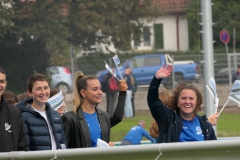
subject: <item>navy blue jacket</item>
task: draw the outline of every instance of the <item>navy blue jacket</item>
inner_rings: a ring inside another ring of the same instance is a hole
[[[28,98],[21,101],[17,104],[22,113],[24,125],[25,130],[27,139],[29,146],[29,150],[33,151],[42,150],[51,150],[51,140],[48,125],[44,117],[33,109],[31,106],[32,102],[33,102],[32,98]],[[59,114],[54,110],[51,107],[47,102],[46,104],[46,108],[45,110],[54,135],[57,147],[57,149],[65,149],[67,145],[66,142],[63,125]]]
[[[159,131],[158,143],[163,143],[178,142],[179,140],[180,134],[182,130],[182,119],[180,115],[180,114],[164,105],[158,96],[158,90],[160,83],[162,79],[157,79],[154,75],[154,77],[151,82],[149,87],[147,99],[149,108],[150,108],[152,116],[156,121],[158,123]],[[216,140],[215,132],[214,131],[212,127],[211,123],[208,122],[206,116],[199,116],[197,115],[198,118],[200,123],[203,135],[205,140]]]

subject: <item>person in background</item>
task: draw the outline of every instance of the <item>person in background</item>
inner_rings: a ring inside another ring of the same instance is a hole
[[[145,129],[146,124],[144,120],[140,120],[137,126],[132,127],[130,130],[123,139],[121,143],[121,145],[139,145],[143,137],[143,136],[150,140],[153,144],[154,143],[154,139],[152,138],[151,137]]]
[[[167,78],[171,73],[173,71],[173,67],[170,65],[164,65],[156,72],[150,84],[147,97],[148,105],[150,109],[152,115],[158,124],[158,127],[160,131],[158,138],[158,143],[184,142],[189,141],[196,141],[215,140],[217,139],[213,128],[211,123],[207,121],[206,116],[200,116],[196,114],[201,110],[201,106],[203,99],[201,94],[195,86],[184,83],[180,84],[173,92],[173,94],[169,100],[169,108],[165,105],[161,101],[158,96],[158,89],[163,78]]]
[[[27,92],[23,92],[23,93],[17,95],[18,101],[19,102],[22,100],[26,98],[29,98],[30,97]]]
[[[232,74],[232,83],[236,82],[234,81],[236,80],[240,80],[240,65],[237,66],[237,71],[236,72]],[[237,102],[237,106],[240,110],[240,104],[238,103]]]
[[[116,104],[117,104],[118,92],[118,80],[109,72],[104,76],[102,84],[102,91],[106,93],[106,101],[107,105],[106,110],[109,115],[112,116],[114,112]],[[113,72],[115,72],[114,68],[112,68]]]
[[[27,92],[30,97],[23,100],[18,103],[17,106],[21,111],[23,116],[24,125],[29,148],[32,151],[45,150],[49,150],[66,149],[67,147],[66,142],[63,125],[59,114],[54,110],[51,107],[47,102],[49,98],[50,94],[50,90],[49,83],[46,77],[41,74],[37,73],[30,76],[27,82]]]
[[[3,96],[6,102],[8,102],[8,103],[13,105],[14,107],[18,102],[18,98],[17,97],[13,92],[9,91],[5,91],[3,94]]]
[[[237,66],[237,71],[236,72],[232,74],[232,82],[233,84],[235,80],[240,80],[240,65]]]
[[[66,108],[66,105],[64,99],[64,95],[62,95],[62,101],[63,101],[61,106],[60,107],[54,108],[53,109],[59,113],[61,117],[64,113]],[[50,93],[50,97],[48,98],[50,98],[58,94],[60,91],[59,89],[51,89]],[[53,107],[52,105],[51,107]]]
[[[153,119],[152,120],[150,124],[149,131],[150,136],[154,139],[154,142],[152,143],[157,143],[158,138],[159,134],[159,130],[157,122]]]
[[[130,74],[133,87],[132,88],[132,97],[131,101],[132,103],[133,117],[135,117],[135,106],[134,102],[135,94],[137,91],[138,84],[137,83],[135,76],[134,76],[131,68],[129,68],[129,72]]]
[[[149,131],[151,137],[154,138],[154,143],[157,143],[158,136],[159,134],[159,130],[157,122],[153,119],[151,122],[150,126]],[[164,89],[163,91],[159,92],[158,96],[160,100],[161,100],[164,105],[168,106],[168,102],[171,95],[171,94],[168,90]]]
[[[119,89],[118,102],[114,114],[111,116],[107,113],[98,108],[97,105],[101,103],[102,97],[102,92],[100,83],[97,78],[90,75],[84,75],[81,71],[75,72],[75,77],[73,91],[73,99],[74,109],[63,114],[62,118],[68,146],[70,148],[78,148],[97,147],[97,140],[100,139],[111,145],[110,140],[110,129],[117,124],[122,121],[124,109],[124,104],[126,96],[127,85],[124,80],[119,80],[118,91]]]
[[[1,67],[0,69],[0,152],[22,151],[28,151],[28,146],[25,133],[24,130],[24,126],[21,111],[16,107],[5,101],[3,95],[7,85],[7,80],[6,73]]]
[[[129,96],[132,95],[132,90],[134,82],[134,81],[131,75],[130,74],[130,67],[126,67],[125,70],[123,78],[127,83],[128,87],[127,91],[129,95],[126,97],[124,111],[124,115],[126,118],[133,117],[132,101],[131,100],[132,97]]]

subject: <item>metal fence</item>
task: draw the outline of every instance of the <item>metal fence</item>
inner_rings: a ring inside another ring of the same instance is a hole
[[[234,160],[238,160],[240,156],[240,142],[239,138],[234,140],[227,140],[209,141],[193,142],[171,143],[166,143],[158,144],[122,146],[117,147],[95,148],[69,149],[65,150],[47,151],[18,152],[0,153],[0,160],[4,160],[8,159],[15,160],[21,159],[22,160],[57,160],[77,160],[81,159],[86,160],[109,160],[111,159],[124,160],[174,160],[178,159],[189,160],[224,160],[229,159]]]
[[[217,93],[220,99],[219,105],[221,106],[225,102],[230,91],[232,85],[231,83],[232,73],[237,71],[237,64],[240,60],[240,54],[238,53],[235,54],[231,53],[228,54],[224,53],[215,53],[214,56],[214,62],[212,63],[214,66],[214,77],[216,81],[217,85]],[[115,65],[114,64],[111,57],[115,55],[112,55],[93,54],[88,56],[91,56],[87,58],[86,57],[82,57],[77,61],[77,65],[78,69],[82,70],[85,74],[94,74],[98,71],[106,68],[103,66],[105,65],[104,61],[111,65]],[[204,93],[204,75],[203,71],[204,63],[202,54],[174,55],[169,54],[173,57],[174,61],[191,60],[192,60],[198,64],[200,77],[198,82],[193,82],[193,84],[197,86],[201,93]],[[118,54],[119,58],[122,64],[125,60],[126,60],[136,55],[137,54],[124,54],[126,55]],[[228,106],[235,106],[238,105],[234,102],[229,101]],[[147,87],[141,86],[138,87],[142,90],[147,90]],[[178,77],[174,75],[175,80],[172,82],[177,81]]]

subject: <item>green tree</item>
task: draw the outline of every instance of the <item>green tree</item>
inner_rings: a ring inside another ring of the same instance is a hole
[[[94,41],[107,43],[113,42],[116,48],[123,50],[129,50],[130,45],[131,35],[133,35],[139,38],[141,31],[144,22],[140,20],[145,17],[147,20],[151,20],[155,17],[159,15],[159,7],[153,6],[153,0],[132,0],[134,1],[124,0],[71,0],[67,5],[69,6],[68,25],[71,34],[71,38],[72,42],[76,45],[80,45],[84,48],[88,48]],[[96,33],[100,30],[100,34]]]
[[[95,41],[108,43],[113,42],[116,48],[127,51],[130,47],[131,36],[139,38],[144,22],[140,20],[143,18],[150,20],[159,15],[159,7],[153,4],[153,0],[135,0],[131,1],[127,0],[54,0],[37,0],[34,2],[27,0],[23,2],[19,0],[11,4],[9,8],[3,5],[0,5],[0,59],[1,67],[7,71],[9,84],[8,87],[13,91],[18,93],[24,91],[27,78],[34,72],[44,73],[49,65],[66,65],[69,61],[69,44],[71,43],[78,48],[81,46],[86,49]]]
[[[213,5],[212,8],[212,19],[214,24],[213,27],[213,40],[217,41],[214,44],[215,48],[219,48],[223,46],[222,42],[220,41],[219,36],[220,31],[224,29],[228,31],[229,32],[231,37],[232,37],[232,32],[233,28],[236,28],[237,34],[240,29],[240,20],[239,22],[240,14],[240,5],[238,0],[230,0],[226,2],[227,1],[221,0],[212,0]],[[201,11],[201,1],[199,0],[193,0],[187,10],[187,14],[186,16],[188,20],[189,26],[189,36],[190,48],[198,48],[201,42],[201,33],[198,32],[201,31],[201,26],[198,24],[201,23],[201,17],[199,14]],[[240,41],[240,37],[236,35],[236,41],[238,42]],[[232,45],[232,41],[230,41],[229,45]]]
[[[1,35],[0,46],[0,61],[1,67],[5,69],[8,75],[8,81],[9,83],[8,88],[16,93],[22,92],[26,90],[26,82],[29,76],[35,72],[41,73],[45,73],[46,69],[49,65],[50,55],[47,46],[50,41],[53,45],[50,46],[56,46],[62,43],[58,37],[64,37],[64,30],[61,29],[63,25],[61,22],[64,18],[59,10],[60,6],[57,2],[50,3],[49,0],[42,0],[35,3],[26,1],[26,3],[22,3],[21,4],[19,0],[12,4],[10,8],[6,8],[5,6],[1,6],[3,12],[0,12],[0,14],[5,16],[4,21],[1,26],[5,30],[0,31]]]

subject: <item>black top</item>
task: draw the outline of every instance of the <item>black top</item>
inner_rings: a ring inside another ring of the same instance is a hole
[[[20,151],[28,151],[28,147],[26,137],[24,130],[24,128],[22,116],[21,111],[16,107],[9,104],[4,100],[3,96],[1,96],[0,109],[0,152]]]

